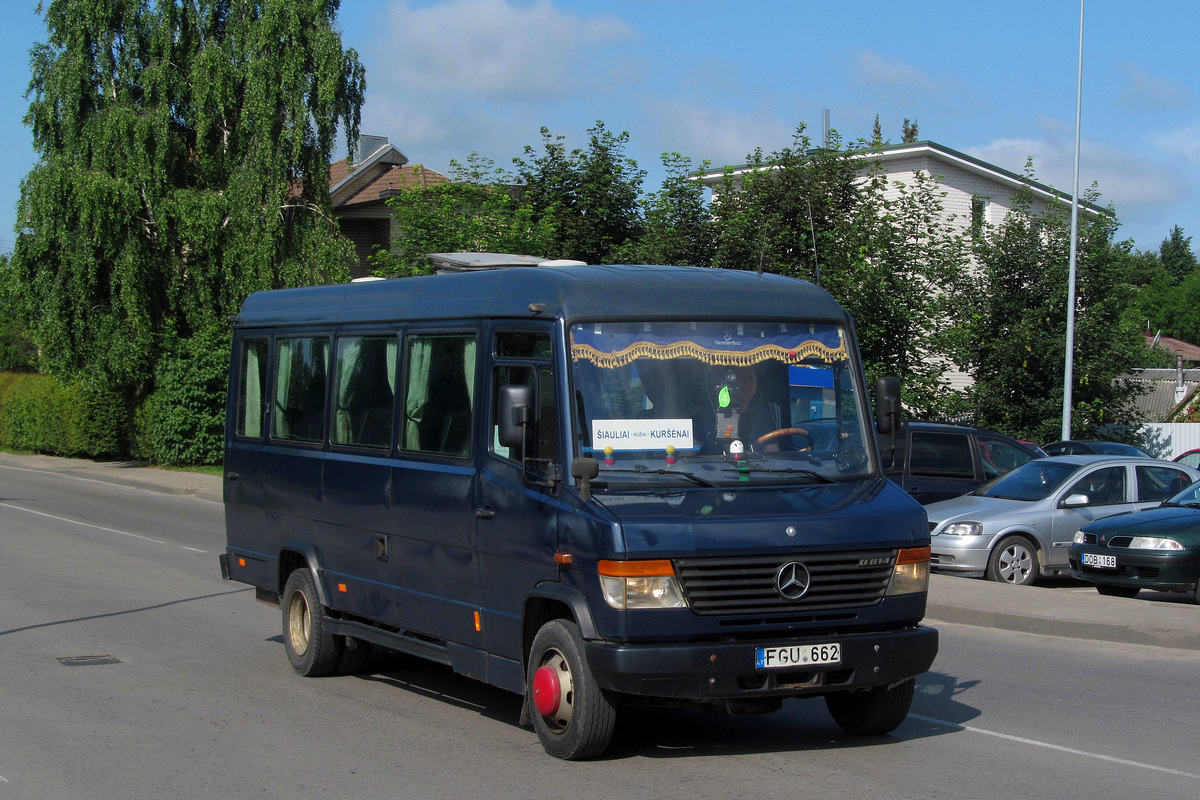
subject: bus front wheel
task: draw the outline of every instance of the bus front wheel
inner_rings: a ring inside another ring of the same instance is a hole
[[[597,685],[587,664],[582,641],[575,622],[556,618],[543,625],[534,638],[528,663],[526,697],[534,727],[545,750],[552,755],[569,761],[598,756],[607,748],[615,728],[616,714],[615,704],[609,694]]]

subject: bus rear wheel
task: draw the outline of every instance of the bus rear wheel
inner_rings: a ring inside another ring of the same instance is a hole
[[[283,636],[289,660],[294,671],[305,677],[316,677],[330,674],[336,669],[340,654],[335,637],[325,627],[325,608],[320,604],[312,576],[307,569],[301,568],[292,572],[287,581],[281,601]]]
[[[577,760],[597,756],[607,748],[615,728],[616,710],[610,694],[596,684],[587,664],[582,641],[575,623],[569,620],[558,619],[547,622],[538,632],[533,641],[528,664],[526,697],[535,730],[544,748],[550,755],[567,760]]]

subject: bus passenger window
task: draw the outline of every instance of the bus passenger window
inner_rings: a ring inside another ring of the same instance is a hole
[[[320,442],[323,437],[329,344],[326,337],[304,337],[277,340],[276,354],[274,411],[272,419],[272,438],[306,442]]]
[[[474,335],[413,335],[406,338],[405,394],[401,435],[401,448],[408,451],[464,457],[470,454],[476,359],[476,340]]]
[[[268,353],[268,341],[264,339],[247,339],[241,342],[238,376],[236,422],[236,435],[240,437],[259,438],[263,435],[263,419]]]
[[[385,448],[391,445],[396,376],[397,342],[395,336],[339,337],[337,345],[337,376],[335,385],[334,420],[331,441],[335,444]]]

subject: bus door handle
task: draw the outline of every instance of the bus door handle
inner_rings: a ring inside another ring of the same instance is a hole
[[[234,471],[227,472],[227,477],[230,481],[234,481],[238,480],[240,476],[238,472]]]
[[[495,515],[494,510],[490,507],[485,506],[476,509],[476,514],[479,519],[492,519]]]

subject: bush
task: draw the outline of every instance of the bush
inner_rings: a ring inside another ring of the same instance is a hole
[[[0,443],[15,449],[61,456],[77,456],[88,455],[88,445],[86,404],[83,384],[63,384],[45,375],[10,375],[0,396]]]
[[[222,462],[223,451],[225,398],[227,389],[230,337],[228,331],[211,330],[199,332],[189,339],[173,342],[168,355],[161,360],[156,373],[155,390],[138,410],[135,419],[135,441],[133,453],[139,459],[166,465],[216,465]]]

